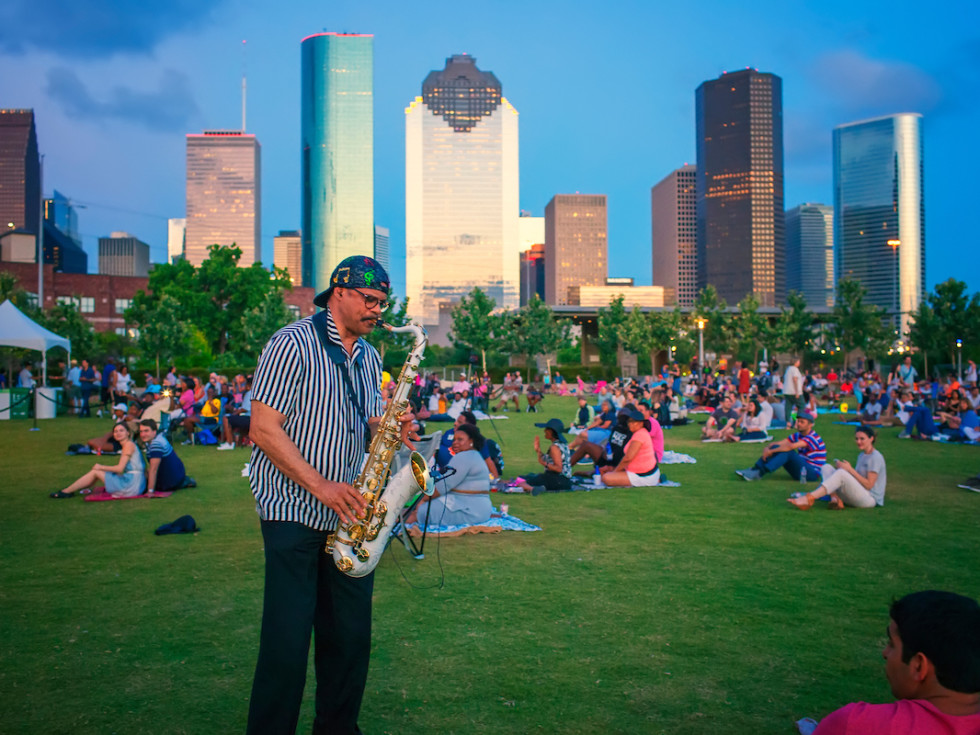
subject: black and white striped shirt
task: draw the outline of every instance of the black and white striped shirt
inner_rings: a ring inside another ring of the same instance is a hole
[[[252,387],[252,400],[260,402],[287,416],[283,428],[305,459],[327,480],[350,483],[355,481],[364,458],[364,420],[349,397],[340,366],[332,362],[319,340],[310,316],[280,329],[270,340],[259,357]],[[337,524],[336,514],[304,488],[283,474],[257,445],[253,450],[250,466],[250,485],[257,502],[257,512],[263,520],[298,522],[319,530],[332,530]],[[370,418],[383,414],[380,387],[382,363],[378,352],[363,339],[357,339],[352,355],[347,355],[346,367],[361,406]],[[340,345],[341,341],[332,314],[327,309],[327,328],[330,339]]]

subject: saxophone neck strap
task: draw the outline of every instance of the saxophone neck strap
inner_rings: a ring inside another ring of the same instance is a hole
[[[331,339],[327,326],[327,313],[324,309],[313,316],[312,322],[320,342],[331,361],[338,367],[344,381],[348,398],[355,408],[357,415],[363,423],[366,439],[370,438],[370,432],[368,420],[365,410],[352,383],[347,367],[347,353],[341,344]]]

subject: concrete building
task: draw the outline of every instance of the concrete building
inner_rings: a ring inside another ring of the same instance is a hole
[[[608,268],[607,223],[607,200],[606,195],[560,194],[554,196],[545,208],[545,302],[553,306],[573,303],[570,288],[578,286],[604,286]]]
[[[274,266],[286,270],[289,274],[291,283],[295,286],[302,286],[302,234],[298,231],[280,231],[273,241],[274,245]]]
[[[239,265],[245,267],[261,260],[261,147],[255,136],[241,131],[207,131],[201,134],[188,134],[186,142],[186,217],[185,258],[196,267],[208,258],[210,245],[237,246],[242,252]]]
[[[651,189],[652,277],[652,284],[673,290],[680,305],[685,306],[693,305],[697,297],[696,178],[696,165],[685,165],[669,174]]]
[[[40,162],[33,109],[0,109],[0,227],[4,230],[14,229],[37,235],[41,221],[41,177]]]
[[[375,260],[377,260],[391,276],[390,232],[389,228],[381,227],[376,225],[374,229],[375,233],[374,240],[374,247],[373,251]]]
[[[600,307],[607,308],[613,300],[619,296],[624,296],[624,306],[629,309],[635,306],[640,307],[665,307],[673,305],[674,299],[674,290],[658,286],[608,285],[599,286],[569,286],[569,298],[568,305],[587,307]]]
[[[923,155],[921,114],[904,113],[845,124],[833,129],[833,142],[836,274],[838,281],[846,278],[860,282],[867,290],[867,301],[891,313],[899,338],[908,332],[911,312],[917,310],[925,294],[925,209],[923,183]]]
[[[103,275],[147,277],[149,270],[149,245],[130,234],[125,232],[112,232],[110,237],[99,237],[99,273]]]
[[[303,283],[319,291],[325,290],[334,267],[347,256],[373,253],[374,248],[373,137],[373,35],[323,32],[309,36],[301,41],[301,114]]]
[[[545,249],[544,243],[533,244],[528,250],[520,253],[520,305],[525,306],[531,299],[536,294],[543,302],[545,299],[545,290],[546,274],[544,253]]]
[[[776,75],[749,69],[723,75],[716,79],[703,82],[696,90],[697,162],[697,234],[698,288],[713,285],[723,299],[733,306],[749,293],[754,293],[762,306],[778,306],[785,300],[785,253],[781,79]]]
[[[406,287],[411,317],[425,325],[438,325],[441,305],[452,305],[478,286],[503,309],[518,308],[520,295],[519,276],[520,255],[519,222],[518,113],[502,94],[501,84],[491,72],[478,70],[475,58],[462,54],[448,58],[444,69],[431,72],[422,83],[422,93],[406,109]]]
[[[833,223],[833,207],[821,204],[805,203],[786,211],[786,280],[787,292],[795,291],[803,295],[808,305],[833,307],[835,298]]]
[[[167,258],[169,263],[173,263],[185,257],[186,239],[186,228],[187,222],[186,218],[169,218],[168,223]]]

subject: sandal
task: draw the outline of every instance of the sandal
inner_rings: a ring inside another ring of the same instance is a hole
[[[842,500],[838,496],[834,496],[830,498],[828,505],[828,509],[833,510],[844,510],[845,506]]]
[[[808,510],[813,507],[814,501],[812,497],[807,494],[789,498],[786,501],[795,507],[801,510]]]
[[[73,497],[75,493],[68,493],[58,490],[60,491],[53,492],[49,494],[49,497],[55,499],[63,499]]]

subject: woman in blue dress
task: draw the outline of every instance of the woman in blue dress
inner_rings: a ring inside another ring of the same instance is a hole
[[[82,490],[90,489],[98,484],[104,484],[107,493],[119,497],[134,497],[143,494],[146,488],[145,467],[142,455],[133,441],[128,427],[125,422],[119,422],[113,428],[112,437],[122,446],[118,464],[110,465],[96,463],[91,470],[63,490],[51,493],[50,497],[58,499],[71,497]]]
[[[452,449],[454,453],[447,467],[456,471],[445,479],[435,482],[435,494],[431,497],[423,497],[416,511],[405,520],[409,523],[417,521],[422,524],[445,526],[482,524],[489,521],[493,510],[489,495],[490,491],[490,478],[487,465],[480,452],[485,439],[475,425],[463,424],[455,428]]]

